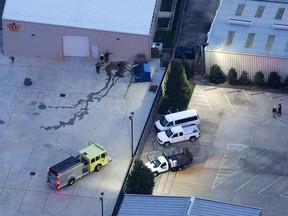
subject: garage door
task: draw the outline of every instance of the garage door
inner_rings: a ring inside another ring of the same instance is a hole
[[[89,37],[87,36],[72,36],[64,35],[63,38],[63,55],[66,56],[86,57],[88,56],[89,50]]]

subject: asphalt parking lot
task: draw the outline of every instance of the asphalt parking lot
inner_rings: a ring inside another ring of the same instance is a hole
[[[174,173],[166,173],[157,177],[154,191],[155,195],[193,196],[263,208],[263,215],[275,216],[288,214],[288,210],[285,206],[288,200],[288,179],[287,154],[288,136],[286,132],[288,128],[288,111],[287,94],[258,91],[251,91],[229,88],[221,88],[213,86],[197,85],[188,107],[198,109],[201,120],[201,137],[195,142],[188,142],[177,143],[167,148],[161,146],[155,141],[156,132],[152,130],[141,158],[145,161],[171,148],[188,147],[194,156],[194,163],[183,171]],[[282,116],[274,119],[272,115],[272,107],[277,105],[281,103],[283,107]]]

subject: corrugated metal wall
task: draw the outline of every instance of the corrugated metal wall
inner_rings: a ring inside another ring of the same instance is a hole
[[[205,50],[206,74],[210,74],[210,68],[215,64],[219,65],[224,73],[228,75],[228,72],[231,67],[235,68],[238,74],[238,79],[241,74],[244,71],[248,72],[249,78],[253,81],[254,76],[256,72],[261,71],[263,72],[266,81],[268,80],[268,76],[270,72],[276,71],[281,77],[281,81],[283,82],[288,74],[288,58],[274,58],[265,56],[261,56],[247,55],[235,53],[217,52]]]
[[[120,60],[131,61],[135,61],[136,54],[145,54],[147,59],[150,60],[151,56],[151,39],[149,35],[140,35],[111,32],[100,31],[83,29],[71,28],[59,26],[45,25],[32,23],[3,20],[3,50],[5,55],[14,55],[29,56],[46,57],[59,58],[60,52],[63,48],[63,35],[89,36],[90,46],[97,45],[99,50],[99,55],[108,51],[108,52],[112,53],[109,57],[109,61],[116,61]],[[9,31],[7,25],[13,23],[20,24],[20,28],[18,32]]]

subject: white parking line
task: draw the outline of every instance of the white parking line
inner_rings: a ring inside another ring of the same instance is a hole
[[[230,159],[233,160],[235,155],[247,148],[247,145],[241,144],[235,144],[229,143],[227,146],[225,154],[223,157],[213,184],[212,189],[214,189],[238,173],[239,173],[239,171],[237,167],[233,166],[235,162],[231,161],[231,163],[227,163]],[[232,153],[230,152],[233,151]]]
[[[224,95],[230,106],[233,112],[235,112],[235,111],[227,96],[224,92]]]
[[[158,146],[156,142],[154,141],[152,141],[152,143],[155,149],[158,149]]]
[[[156,185],[155,185],[153,194],[162,194],[169,195],[172,188],[174,184],[177,172],[169,172],[161,174],[157,180]]]
[[[251,179],[236,189],[235,191],[238,191],[239,190],[252,181],[260,175],[261,174],[259,174],[255,176]]]
[[[276,180],[264,188],[260,191],[257,193],[260,194],[261,193],[268,188],[274,184],[278,181],[282,179],[284,177],[282,176],[280,177]]]
[[[193,97],[193,101],[197,102],[196,103],[196,107],[198,105],[208,106],[209,110],[213,110],[212,109],[206,97],[203,92],[204,91],[199,90],[201,91],[194,91],[192,99]],[[200,109],[206,109],[208,108],[202,107],[197,107]],[[203,103],[199,103],[198,101],[205,102]]]
[[[207,98],[206,97],[203,93],[204,92],[201,92],[206,102],[209,107],[210,110],[212,110],[212,109],[209,103],[208,102]]]
[[[263,154],[271,148],[268,148],[266,149],[259,154],[251,160],[248,162],[251,163],[252,162]]]
[[[271,97],[269,93],[266,94],[268,95],[270,102],[271,100],[272,106],[275,106]]]
[[[288,191],[286,191],[286,192],[280,195],[280,197],[283,197],[288,198]]]
[[[251,103],[251,101],[247,93],[245,91],[245,94],[249,102]]]

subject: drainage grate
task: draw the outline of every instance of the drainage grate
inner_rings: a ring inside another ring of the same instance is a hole
[[[37,173],[35,172],[30,172],[30,175],[33,176]]]
[[[65,97],[67,95],[63,93],[62,94],[61,92],[60,97]]]
[[[46,105],[42,104],[41,104],[37,107],[40,109],[46,109]]]

